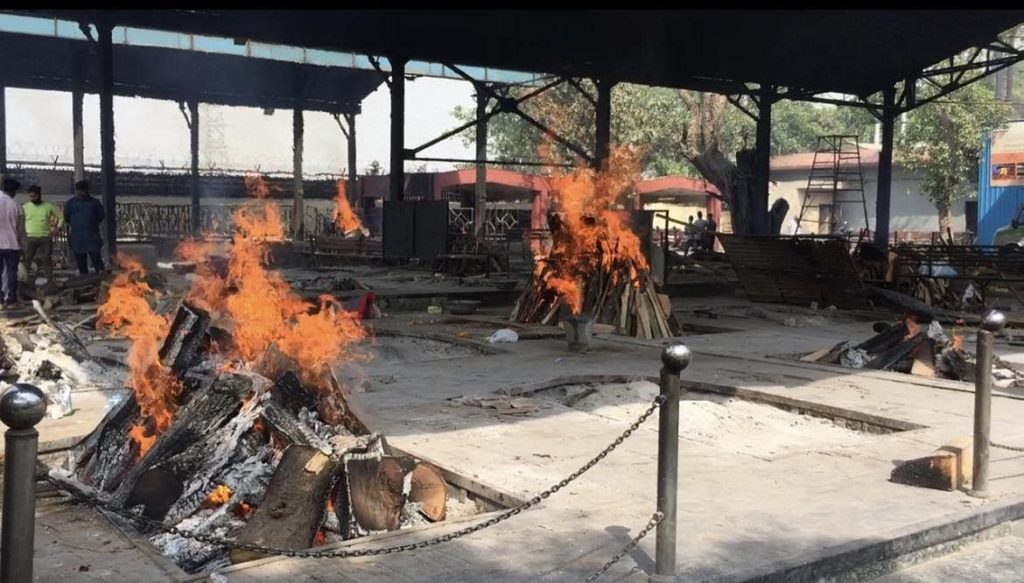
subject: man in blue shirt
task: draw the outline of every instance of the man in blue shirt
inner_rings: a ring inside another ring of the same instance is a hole
[[[98,273],[103,272],[105,268],[101,253],[103,241],[100,232],[100,225],[105,218],[105,212],[101,202],[89,194],[89,182],[82,180],[75,183],[75,196],[64,204],[64,219],[70,231],[69,236],[69,243],[76,260],[80,274],[88,273],[87,259],[91,260],[94,270]]]

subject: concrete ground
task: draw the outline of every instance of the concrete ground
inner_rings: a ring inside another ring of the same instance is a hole
[[[774,355],[813,351],[840,341],[871,336],[871,322],[824,311],[809,314],[765,306],[729,299],[677,301],[678,312],[690,330],[731,329],[737,332],[689,335],[681,339],[695,351],[692,365],[682,374],[691,390],[734,393],[747,400],[768,401],[799,411],[815,410],[874,426],[908,429],[884,434],[851,431],[841,439],[808,437],[775,449],[767,441],[778,427],[757,434],[755,419],[738,419],[729,440],[686,433],[688,417],[681,418],[678,559],[679,581],[813,580],[897,555],[1024,516],[1024,454],[993,449],[990,499],[900,485],[887,481],[896,462],[929,454],[940,445],[971,434],[973,394],[971,385],[882,372],[865,372],[785,360]],[[559,482],[611,443],[649,402],[639,391],[615,405],[584,411],[552,402],[522,416],[450,401],[461,396],[530,390],[561,377],[574,384],[603,380],[622,381],[657,376],[662,342],[600,336],[589,354],[568,353],[564,339],[551,337],[550,328],[518,327],[525,338],[514,344],[488,345],[484,339],[500,326],[505,309],[454,320],[446,316],[400,314],[376,323],[381,330],[454,340],[466,349],[435,352],[429,345],[418,358],[381,358],[369,365],[363,392],[352,393],[349,400],[372,429],[387,434],[390,444],[473,480],[481,490],[523,500]],[[643,527],[655,509],[657,414],[601,463],[535,508],[485,530],[419,551],[348,560],[268,559],[223,570],[220,575],[230,582],[292,581],[581,581],[616,553]],[[993,404],[993,441],[1024,445],[1024,398],[1012,391],[998,391]],[[603,580],[644,580],[653,569],[654,536],[650,535],[610,570]],[[462,522],[353,542],[350,546],[382,546],[430,538],[463,526]],[[181,574],[163,573],[150,554],[124,549],[136,557],[144,581],[176,580]],[[59,568],[40,551],[36,559],[38,580],[69,579],[66,561]],[[81,545],[80,560],[98,565],[94,547]],[[41,506],[38,520],[49,520],[61,507]],[[409,355],[409,345],[396,353]]]

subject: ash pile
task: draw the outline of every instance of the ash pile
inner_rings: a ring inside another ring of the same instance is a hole
[[[438,469],[412,458],[391,456],[384,437],[370,433],[350,409],[339,389],[327,400],[320,384],[339,388],[330,367],[324,367],[313,377],[299,374],[294,364],[273,345],[256,365],[245,366],[229,361],[231,333],[211,324],[209,313],[183,302],[159,350],[159,363],[179,384],[170,409],[160,412],[145,397],[144,381],[136,376],[132,393],[109,411],[97,428],[72,451],[66,468],[51,473],[64,486],[187,532],[276,548],[301,549],[426,522],[445,520],[449,489]],[[153,527],[134,525],[187,572],[200,572],[259,558],[261,554],[203,543]]]

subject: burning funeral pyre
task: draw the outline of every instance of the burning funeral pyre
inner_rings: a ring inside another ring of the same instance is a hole
[[[639,176],[638,155],[627,148],[613,148],[603,169],[596,172],[588,168],[579,168],[567,174],[551,177],[556,209],[549,217],[552,244],[547,256],[537,260],[531,281],[517,301],[510,318],[515,322],[555,324],[566,316],[587,315],[596,322],[614,325],[619,333],[641,338],[660,338],[678,335],[679,327],[672,313],[668,296],[657,291],[638,237],[629,225],[630,217],[622,202]]]
[[[357,318],[326,295],[314,306],[293,293],[279,274],[266,268],[269,242],[283,240],[283,223],[261,180],[253,178],[250,188],[257,198],[233,213],[235,229],[226,261],[212,261],[213,244],[188,240],[179,247],[179,256],[198,265],[191,287],[172,317],[158,313],[141,263],[120,256],[121,269],[98,311],[98,324],[132,341],[128,359],[130,396],[112,408],[95,431],[74,449],[68,470],[53,473],[65,486],[185,531],[270,547],[297,549],[423,522],[445,520],[449,489],[437,468],[411,458],[391,456],[383,437],[370,433],[349,407],[333,367],[349,365],[362,358],[355,345],[367,334]],[[144,531],[158,547],[191,573],[260,557],[257,553],[233,550],[153,529]]]

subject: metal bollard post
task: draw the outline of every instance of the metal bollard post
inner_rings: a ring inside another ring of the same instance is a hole
[[[5,433],[5,451],[2,520],[2,530],[0,534],[0,583],[31,583],[33,578],[35,502],[35,472],[37,457],[38,433],[33,427],[44,417],[46,410],[46,397],[40,389],[32,385],[16,384],[0,396],[0,420],[9,427]]]
[[[660,406],[659,417],[658,452],[657,509],[664,515],[656,530],[656,559],[655,574],[650,581],[672,580],[676,570],[676,523],[678,476],[680,373],[690,364],[691,352],[685,345],[678,343],[666,346],[661,355],[663,366],[660,372],[660,384],[661,394],[665,399]]]
[[[993,349],[994,333],[1002,329],[1005,324],[1005,316],[994,309],[987,314],[977,334],[974,424],[973,449],[973,474],[970,495],[977,497],[986,497],[988,493],[988,477],[990,449],[991,403],[992,381]]]

